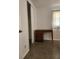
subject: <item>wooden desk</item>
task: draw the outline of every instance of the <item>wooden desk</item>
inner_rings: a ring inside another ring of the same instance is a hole
[[[35,30],[34,34],[35,40],[35,42],[43,42],[44,39],[43,38],[44,33],[49,32],[51,32],[51,36],[53,41],[53,30]]]

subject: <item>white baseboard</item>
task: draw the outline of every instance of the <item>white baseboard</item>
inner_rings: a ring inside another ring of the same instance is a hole
[[[28,49],[23,56],[23,59],[24,59],[25,55],[26,56],[29,51],[29,49]]]

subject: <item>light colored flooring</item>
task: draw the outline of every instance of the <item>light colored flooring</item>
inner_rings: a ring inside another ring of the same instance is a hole
[[[55,40],[52,41],[47,41],[41,42],[37,42],[33,44],[30,51],[24,59],[60,59],[60,41],[56,41],[58,40],[55,41]]]

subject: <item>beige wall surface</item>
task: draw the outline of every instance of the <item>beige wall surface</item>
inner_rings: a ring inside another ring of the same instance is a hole
[[[46,29],[44,30],[48,29],[46,30],[51,29],[52,29],[52,19],[51,21],[52,17],[51,10],[49,7],[39,7],[41,8],[37,8],[37,29]],[[44,36],[44,40],[52,40],[51,35],[50,33],[45,33]]]
[[[31,3],[31,18],[32,30],[32,43],[34,43],[34,31],[36,30],[37,26],[37,9],[31,1],[32,5]]]
[[[59,10],[59,6],[54,6],[53,8],[53,5],[50,9],[50,6],[45,6],[47,7],[43,7],[37,8],[37,29],[52,29],[53,28],[52,25],[53,20],[52,19],[52,10]],[[52,40],[51,35],[50,33],[45,33],[44,36],[44,40]],[[54,39],[59,39],[59,29],[58,31],[54,31],[53,35]]]
[[[52,22],[51,18],[52,19],[51,9],[50,11],[49,7],[40,7],[42,8],[37,8],[37,29],[51,29],[52,27],[51,23],[52,24],[51,20]]]

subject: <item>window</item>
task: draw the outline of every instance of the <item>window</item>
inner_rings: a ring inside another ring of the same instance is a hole
[[[52,24],[53,28],[59,28],[60,26],[60,11],[53,11],[52,14],[52,20],[53,20]]]

